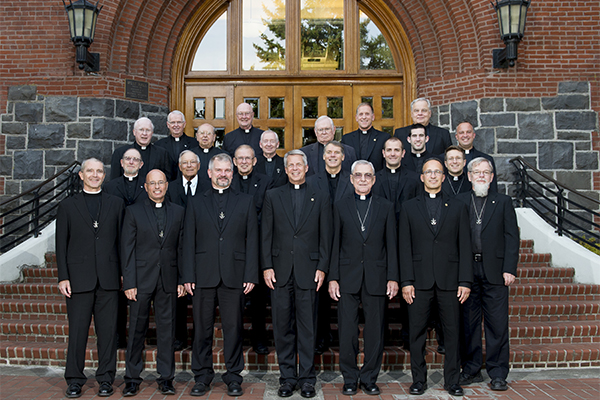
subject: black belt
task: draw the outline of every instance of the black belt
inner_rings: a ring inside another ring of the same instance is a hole
[[[474,253],[473,256],[473,260],[476,262],[482,262],[482,254],[480,253]]]

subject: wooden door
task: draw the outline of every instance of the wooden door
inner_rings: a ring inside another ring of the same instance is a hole
[[[233,85],[188,85],[186,88],[186,101],[184,113],[186,117],[186,126],[185,133],[189,136],[195,137],[195,133],[199,126],[205,123],[208,123],[215,127],[216,137],[216,146],[220,147],[225,133],[234,129],[238,126],[235,120],[235,108],[233,100]]]
[[[365,102],[371,104],[374,110],[375,118],[373,125],[376,129],[383,131],[392,135],[395,128],[406,126],[403,113],[404,107],[404,100],[402,96],[403,89],[402,84],[360,84],[353,86],[353,108],[354,112],[359,104]],[[353,129],[358,129],[358,125],[353,116]]]

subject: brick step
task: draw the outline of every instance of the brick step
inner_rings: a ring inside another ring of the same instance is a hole
[[[0,284],[0,299],[7,299],[11,298],[18,299],[28,299],[53,300],[57,300],[61,299],[64,300],[64,296],[60,292],[58,288],[58,284],[57,282],[53,284],[47,283],[16,283]]]
[[[58,284],[58,269],[55,267],[27,267],[22,269],[23,279],[28,283],[33,283],[48,282]]]
[[[551,262],[551,253],[521,253],[519,256],[518,266],[538,266],[549,267]]]
[[[588,321],[581,323],[574,323],[570,321],[560,322],[548,322],[545,324],[537,322],[523,322],[510,324],[509,328],[510,332],[510,345],[543,344],[556,344],[587,343],[589,345],[594,342],[596,347],[600,347],[600,321]]]
[[[510,287],[510,294],[512,301],[516,302],[521,301],[554,301],[558,302],[571,301],[595,301],[600,300],[600,285],[595,285],[577,284],[574,283],[570,284],[550,284],[542,285],[528,284],[524,285],[520,284],[515,284]]]
[[[67,307],[64,298],[59,300],[24,299],[0,299],[0,315],[4,321],[6,319],[21,320],[54,320],[67,321]]]
[[[512,368],[567,368],[596,367],[600,366],[600,348],[586,343],[578,344],[540,345],[517,345],[511,346],[510,362]],[[66,354],[66,344],[61,343],[35,344],[18,341],[3,341],[0,350],[0,363],[11,365],[65,366]],[[245,368],[249,370],[270,371],[278,371],[275,349],[271,346],[269,355],[258,355],[252,351],[251,347],[244,347]],[[384,351],[382,370],[410,370],[410,356],[408,351],[398,346],[387,346]],[[332,347],[322,355],[314,357],[316,370],[339,370],[339,348]],[[192,354],[189,348],[175,353],[176,369],[190,371]],[[427,367],[438,369],[443,367],[443,356],[437,353],[434,346],[427,346],[426,353]],[[156,367],[156,347],[147,345],[145,352],[145,370],[153,371]],[[218,371],[224,371],[225,367],[222,347],[213,347],[214,368]],[[98,358],[96,350],[88,347],[86,357],[86,367],[98,368]],[[118,368],[125,368],[125,350],[118,350]],[[362,352],[357,359],[360,364],[364,361]]]
[[[600,320],[600,302],[583,302],[577,301],[555,302],[541,302],[537,301],[519,302],[511,302],[509,304],[509,319],[511,324],[517,322],[575,321],[587,321]]]
[[[535,267],[519,267],[517,270],[517,275],[516,284],[533,284],[538,283],[542,284],[563,283],[573,283],[574,273],[574,269],[572,268]]]

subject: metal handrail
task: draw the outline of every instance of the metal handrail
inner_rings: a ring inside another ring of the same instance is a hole
[[[565,235],[585,243],[591,247],[600,250],[600,201],[559,182],[537,169],[521,156],[509,160],[515,166],[518,173],[516,199],[520,206],[532,208],[542,218],[556,229],[556,233],[560,236]],[[582,199],[595,205],[593,209],[569,197],[571,193]],[[533,173],[541,178],[536,178]],[[554,184],[554,188],[549,183]]]
[[[5,252],[30,237],[38,237],[42,229],[54,219],[59,202],[64,198],[73,195],[79,187],[79,180],[75,172],[80,163],[75,161],[40,184],[18,195],[0,203],[0,240],[0,252]]]

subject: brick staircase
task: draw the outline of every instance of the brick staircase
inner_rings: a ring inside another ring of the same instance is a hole
[[[511,364],[514,368],[573,367],[600,366],[600,286],[573,283],[574,270],[570,268],[551,268],[551,254],[534,254],[532,241],[522,240],[517,283],[511,287],[510,316]],[[65,300],[58,292],[54,254],[47,254],[45,268],[24,268],[24,283],[0,284],[0,363],[12,365],[38,365],[65,366],[68,331]],[[390,339],[383,358],[383,370],[406,369],[410,367],[409,353],[400,346],[399,333],[401,327],[394,315],[399,305],[397,298],[390,303],[389,334]],[[265,371],[278,369],[275,351],[271,344],[271,353],[265,356],[254,354],[247,340],[244,350],[247,369]],[[318,369],[338,370],[338,351],[335,340],[331,349],[315,359]],[[156,368],[155,328],[151,321],[146,350],[146,369]],[[442,368],[443,356],[437,353],[434,335],[430,333],[427,350],[427,361],[432,368]],[[218,323],[215,328],[213,359],[218,370],[224,368],[221,331]],[[191,352],[189,348],[176,353],[177,370],[190,370]],[[97,367],[93,324],[90,333],[86,366]],[[124,368],[125,350],[118,350],[118,368]],[[332,323],[333,337],[337,338],[337,327],[333,318]],[[246,334],[250,329],[250,320],[245,320]],[[272,326],[267,327],[272,339]],[[191,331],[192,324],[190,319],[188,324]]]

